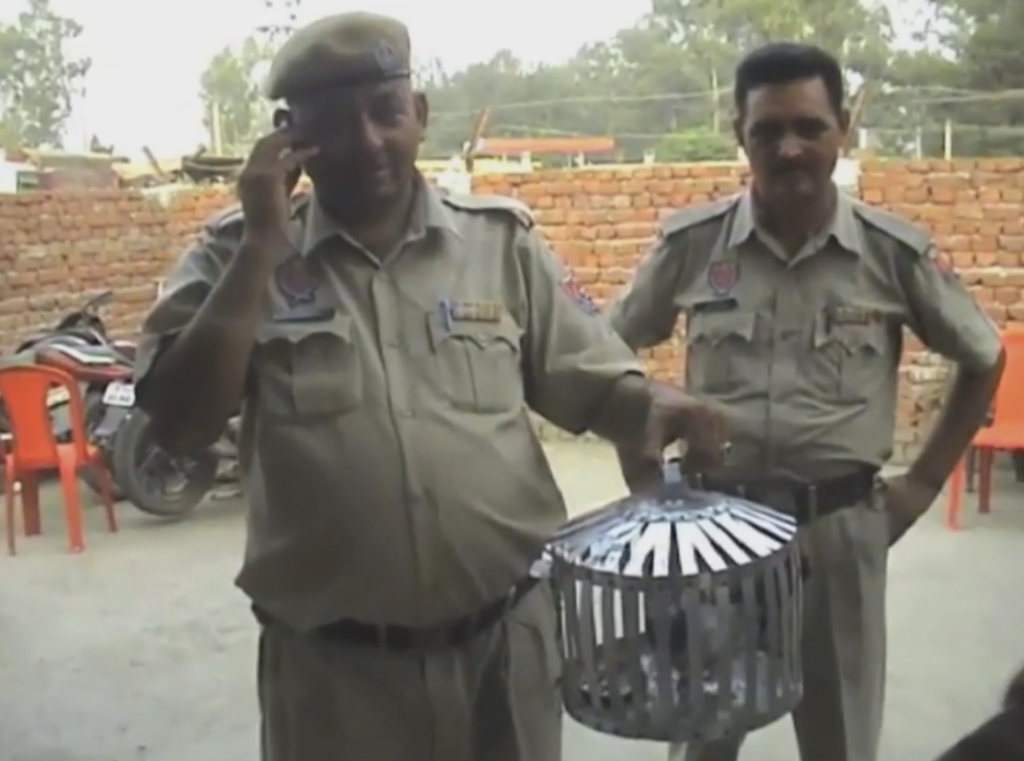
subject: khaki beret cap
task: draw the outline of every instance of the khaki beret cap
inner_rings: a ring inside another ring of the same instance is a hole
[[[266,87],[267,95],[272,100],[297,98],[330,87],[363,84],[411,76],[408,27],[396,19],[365,12],[351,12],[322,18],[293,33],[282,46],[272,61]]]

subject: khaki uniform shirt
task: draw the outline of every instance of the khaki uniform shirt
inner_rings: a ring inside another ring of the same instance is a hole
[[[890,457],[896,417],[898,371],[904,325],[910,328],[928,348],[968,368],[982,371],[997,363],[1002,347],[996,329],[954,274],[938,259],[928,234],[900,218],[841,194],[832,224],[791,259],[755,222],[748,194],[677,213],[664,222],[659,241],[639,267],[633,282],[612,307],[611,321],[634,350],[656,345],[670,338],[681,313],[686,318],[686,385],[691,392],[718,400],[728,411],[733,447],[721,477],[747,480],[779,478],[818,479],[850,471],[853,464],[880,466]]]
[[[449,195],[423,185],[411,230],[399,249],[381,262],[329,221],[313,198],[297,208],[292,230],[295,252],[286,252],[268,288],[266,320],[258,329],[244,408],[241,443],[243,486],[249,503],[247,552],[238,583],[261,608],[302,630],[343,618],[416,627],[470,614],[503,595],[528,572],[550,534],[565,520],[564,504],[528,416],[528,407],[569,432],[583,432],[594,420],[615,378],[641,369],[633,353],[577,289],[534,229],[529,210],[510,198]],[[163,345],[193,317],[237,247],[242,231],[242,215],[237,211],[214,222],[172,272],[164,294],[145,323],[139,368],[139,398],[145,407],[145,380]]]

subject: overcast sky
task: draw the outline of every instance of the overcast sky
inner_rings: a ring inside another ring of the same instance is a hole
[[[79,48],[93,59],[85,103],[77,107],[67,135],[69,147],[80,147],[92,132],[124,154],[137,155],[142,145],[148,145],[160,156],[189,152],[205,139],[198,96],[198,80],[209,59],[223,46],[242,39],[267,20],[259,0],[52,0],[55,10],[78,20],[85,28]],[[571,56],[584,42],[605,38],[639,18],[649,7],[649,0],[616,0],[596,6],[593,0],[516,0],[506,3],[492,2],[490,11],[469,0],[363,0],[304,0],[304,14],[310,18],[348,10],[371,9],[398,17],[409,25],[416,57],[438,57],[451,68],[486,59],[505,46],[532,60],[557,61]],[[11,18],[23,1],[5,0],[0,16]],[[494,12],[504,5],[506,13]]]
[[[170,156],[188,152],[205,139],[198,96],[198,80],[209,59],[223,46],[241,40],[267,20],[260,0],[51,0],[58,13],[77,19],[85,28],[78,48],[93,59],[85,102],[76,108],[68,133],[68,147],[83,147],[92,132],[122,153],[137,156],[142,145],[148,145],[157,155]],[[304,13],[309,19],[336,12],[369,8],[399,17],[409,25],[416,57],[439,57],[449,69],[486,59],[502,48],[510,48],[528,61],[559,61],[571,56],[583,43],[606,38],[638,19],[649,8],[650,0],[521,0],[478,2],[459,0],[304,0]],[[0,0],[0,18],[10,20],[24,4],[23,0]]]

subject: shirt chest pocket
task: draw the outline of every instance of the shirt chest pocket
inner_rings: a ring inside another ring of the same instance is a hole
[[[698,312],[691,315],[687,328],[687,347],[686,372],[688,389],[694,393],[723,394],[734,391],[750,381],[746,376],[755,369],[752,364],[756,321],[756,314],[752,312]]]
[[[428,319],[431,348],[442,394],[455,409],[477,413],[495,413],[519,410],[523,403],[523,388],[521,364],[521,329],[508,316],[495,323],[484,322],[454,321],[449,324],[432,314]]]
[[[815,319],[812,361],[808,368],[808,380],[828,398],[854,402],[867,400],[878,387],[878,383],[888,377],[889,369],[886,364],[887,333],[885,323],[877,321],[854,324],[832,324],[827,315],[821,314]]]
[[[257,330],[254,366],[259,392],[260,407],[270,417],[292,420],[301,420],[342,415],[358,407],[362,401],[363,381],[361,364],[354,340],[354,326],[351,316],[336,315],[324,321],[266,323]]]

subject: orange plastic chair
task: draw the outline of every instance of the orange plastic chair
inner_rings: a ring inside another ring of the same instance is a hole
[[[1003,331],[1002,338],[1007,357],[1006,366],[994,403],[994,418],[992,424],[979,430],[971,444],[977,453],[978,482],[977,489],[979,513],[991,512],[992,472],[995,452],[1024,448],[1024,326],[1014,326]],[[947,512],[947,526],[954,531],[960,528],[960,516],[966,477],[965,459],[961,459],[951,476]]]
[[[15,522],[17,487],[20,483],[25,535],[30,536],[42,533],[39,500],[39,472],[56,470],[59,474],[64,500],[70,552],[84,552],[83,519],[77,476],[82,467],[93,468],[99,484],[109,530],[116,533],[117,526],[109,471],[100,451],[89,443],[85,429],[83,400],[78,385],[70,375],[54,368],[38,366],[14,366],[0,369],[0,396],[3,400],[13,435],[5,458],[5,497],[7,542],[9,554],[15,555]],[[71,443],[61,444],[55,438],[47,406],[47,396],[56,386],[65,389],[68,395],[72,438]]]

